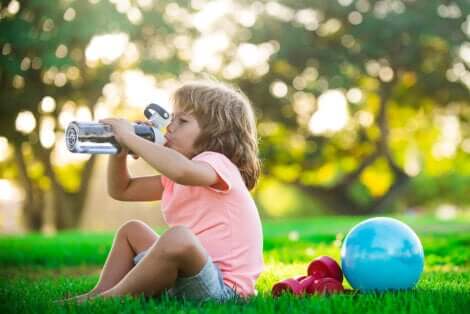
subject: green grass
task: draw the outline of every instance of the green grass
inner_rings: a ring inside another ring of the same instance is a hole
[[[308,262],[318,255],[329,255],[339,260],[341,241],[349,229],[364,218],[360,217],[323,217],[315,218],[264,222],[264,252],[266,268],[257,282],[258,296],[245,301],[230,302],[223,305],[208,301],[202,305],[189,301],[183,302],[162,297],[158,299],[126,298],[111,300],[98,300],[80,305],[70,304],[62,306],[54,304],[50,301],[67,296],[85,292],[93,287],[98,278],[100,268],[111,245],[113,234],[85,234],[78,232],[68,232],[49,237],[33,234],[22,236],[0,236],[0,313],[22,313],[95,312],[99,313],[118,312],[153,312],[226,313],[230,312],[265,313],[339,313],[343,312],[380,313],[461,313],[470,308],[470,225],[467,221],[443,222],[428,218],[400,217],[410,224],[421,238],[425,251],[425,270],[416,288],[410,291],[345,295],[296,297],[286,295],[278,299],[270,298],[271,287],[277,280],[305,273]]]

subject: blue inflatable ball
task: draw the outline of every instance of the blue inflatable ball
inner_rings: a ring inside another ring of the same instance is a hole
[[[353,227],[344,240],[341,250],[341,264],[344,275],[353,288],[363,291],[379,291],[407,289],[414,287],[418,281],[423,270],[424,262],[424,254],[422,245],[416,233],[407,225],[397,219],[380,217],[365,220]]]

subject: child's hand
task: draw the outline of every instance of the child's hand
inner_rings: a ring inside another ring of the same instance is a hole
[[[147,125],[151,127],[153,127],[153,126],[150,121],[144,120],[145,121],[139,120],[135,120],[137,121],[133,121],[137,124],[143,124]],[[131,153],[131,154],[134,159],[138,159],[139,157],[138,155],[132,152]],[[126,153],[128,153],[128,150],[126,150]]]
[[[108,118],[106,119],[99,120],[100,124],[101,123],[107,124],[111,126],[115,138],[118,143],[123,146],[126,146],[124,142],[123,141],[123,136],[125,133],[129,133],[134,134],[134,128],[131,123],[127,120],[126,119],[112,118]]]
[[[151,127],[155,127],[154,126],[150,121],[146,120],[136,120],[135,123],[140,124],[144,124]]]
[[[130,153],[134,160],[139,158],[139,156],[133,152],[130,152],[129,149],[124,146],[121,145],[121,150],[115,156],[120,158],[125,157],[127,157]]]
[[[116,140],[121,146],[121,151],[117,155],[118,157],[127,156],[129,151],[126,145],[122,139],[122,135],[126,133],[134,133],[134,128],[129,121],[125,119],[111,118],[103,119],[98,121],[101,123],[107,124],[112,127],[113,133]],[[139,156],[133,153],[132,155],[134,159],[140,158]]]

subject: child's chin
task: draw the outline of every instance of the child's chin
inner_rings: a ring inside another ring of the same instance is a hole
[[[163,146],[170,149],[178,151],[177,150],[177,149],[173,147],[170,143],[165,143]]]

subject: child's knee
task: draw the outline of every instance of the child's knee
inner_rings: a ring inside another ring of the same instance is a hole
[[[139,232],[144,228],[146,228],[146,224],[142,221],[133,219],[134,220],[131,220],[127,221],[120,226],[117,232],[118,236],[123,236],[127,237],[130,234],[134,233]]]
[[[179,225],[181,226],[175,226],[167,230],[165,234],[167,239],[172,242],[178,243],[184,246],[189,246],[193,245],[197,238],[189,228]]]
[[[187,254],[192,254],[195,250],[199,250],[200,246],[196,237],[189,228],[182,226],[176,226],[171,228],[165,232],[162,236],[159,241],[159,245],[162,245],[165,253],[168,257],[173,257],[177,258]]]

